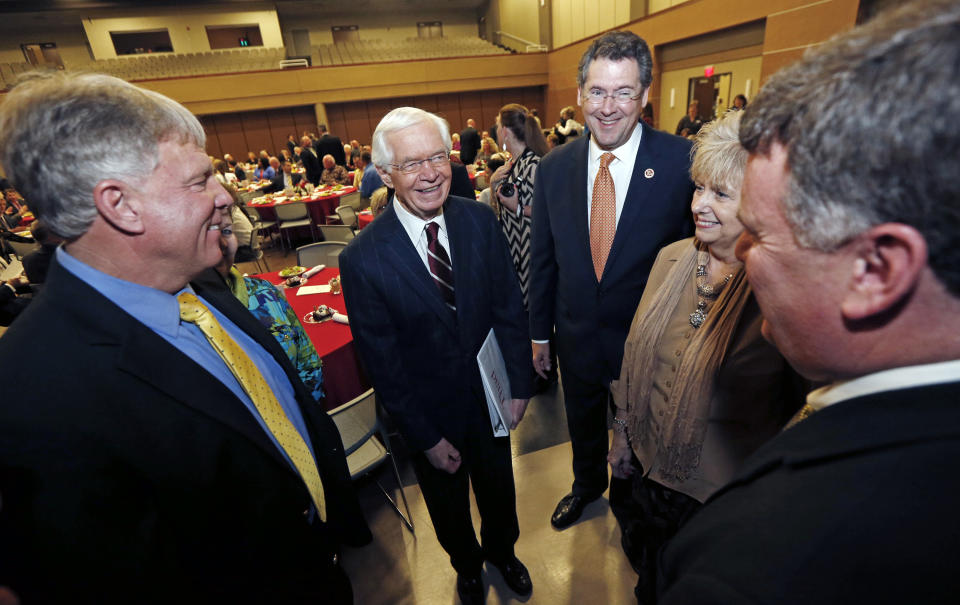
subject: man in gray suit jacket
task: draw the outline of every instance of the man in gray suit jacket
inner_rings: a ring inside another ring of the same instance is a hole
[[[500,569],[509,587],[527,595],[533,588],[526,569],[513,552],[519,535],[509,437],[494,437],[476,355],[492,328],[503,354],[509,381],[513,429],[522,418],[531,392],[529,347],[519,286],[503,233],[488,206],[451,195],[450,138],[446,120],[415,108],[403,107],[386,114],[373,135],[374,162],[385,184],[395,190],[393,203],[342,252],[339,262],[354,341],[384,407],[388,410],[414,454],[413,463],[437,535],[458,575],[457,588],[463,603],[483,603],[483,588],[480,573],[485,559]],[[471,519],[468,490],[472,481],[482,521],[481,543],[477,542]]]
[[[110,76],[51,74],[22,83],[6,96],[0,121],[2,161],[16,185],[29,194],[35,213],[66,243],[58,249],[43,291],[0,342],[0,364],[17,369],[23,388],[0,405],[0,583],[18,592],[24,602],[171,603],[352,602],[351,585],[338,564],[340,545],[370,540],[353,490],[337,428],[312,398],[276,341],[227,290],[190,282],[220,261],[220,221],[232,200],[216,179],[204,148],[204,131],[194,116],[172,100]],[[68,178],[53,167],[69,163],[77,168]],[[181,306],[189,304],[199,314],[195,324]]]

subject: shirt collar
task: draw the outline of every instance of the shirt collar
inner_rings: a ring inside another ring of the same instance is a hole
[[[629,139],[620,146],[610,151],[619,160],[626,158],[635,158],[642,136],[642,126],[638,123],[635,127]],[[589,146],[589,161],[593,164],[599,165],[600,157],[608,151],[600,148],[593,136],[591,136]]]
[[[408,211],[403,204],[399,202],[394,194],[393,199],[393,206],[400,222],[410,238],[412,242],[416,243],[424,232],[426,224],[433,222],[438,224],[440,231],[445,231],[445,224],[442,206],[438,215],[428,220],[424,220]]]
[[[836,382],[812,391],[807,398],[808,405],[817,410],[839,402],[880,392],[958,381],[960,374],[960,360],[900,367],[873,373],[849,380]]]
[[[179,304],[176,297],[179,292],[172,295],[166,292],[138,284],[109,275],[94,268],[69,254],[61,245],[56,250],[57,261],[61,266],[92,287],[127,313],[149,327],[168,336],[175,337],[180,327]],[[193,292],[192,288],[188,285],[180,291]]]

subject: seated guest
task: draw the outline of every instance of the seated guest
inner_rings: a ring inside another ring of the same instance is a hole
[[[246,174],[242,165],[235,160],[231,154],[225,154],[223,159],[227,165],[227,169],[233,172],[238,182],[239,181],[246,181]]]
[[[349,170],[353,171],[356,167],[354,163],[352,152],[352,147],[348,144],[344,144],[343,149],[344,149],[345,163],[346,161],[345,167]]]
[[[215,174],[215,178],[223,185],[233,182],[237,180],[235,173],[227,170],[227,164],[223,160],[215,159],[213,163]]]
[[[323,170],[320,179],[320,184],[329,186],[336,185],[348,185],[352,183],[351,177],[347,169],[343,166],[336,164],[333,155],[328,154],[323,156]]]
[[[254,180],[271,180],[275,175],[275,169],[272,164],[271,160],[277,162],[276,158],[260,158],[258,162],[258,166],[254,171]]]
[[[298,186],[302,180],[302,176],[292,172],[292,165],[288,160],[282,163],[282,169],[277,170],[269,185],[262,190],[266,193],[270,193],[282,191]]]
[[[361,197],[370,200],[374,191],[383,186],[383,182],[372,161],[371,153],[364,151],[360,157],[360,163],[363,169],[360,188]]]
[[[4,217],[9,228],[13,228],[17,226],[22,222],[22,218],[29,210],[27,205],[16,189],[9,187],[3,193],[3,198],[0,202],[0,212]]]
[[[234,295],[270,332],[283,349],[314,399],[320,401],[324,395],[322,387],[323,381],[321,362],[314,346],[307,335],[296,313],[279,290],[270,283],[258,278],[243,276],[233,264],[239,249],[239,243],[233,228],[232,213],[224,213],[221,225],[220,246],[224,257],[216,268]]]
[[[461,144],[460,137],[459,133],[452,133],[451,137],[452,141],[452,151],[461,151]]]
[[[281,156],[277,159],[279,159],[281,164],[284,162],[293,162],[293,154],[292,150],[285,148],[281,149]]]
[[[703,121],[698,114],[698,102],[694,101],[689,104],[687,114],[680,120],[676,129],[676,134],[684,137],[693,136],[697,134],[703,125]]]
[[[499,152],[497,145],[489,136],[482,136],[480,149],[475,158],[475,164],[486,163],[492,155]]]
[[[19,296],[18,289],[27,286],[28,282],[27,277],[20,276],[4,282],[0,282],[0,326],[7,327],[24,311],[32,299]]]
[[[747,105],[748,101],[745,95],[739,94],[735,96],[732,109],[737,110],[743,110]]]
[[[352,161],[354,165],[355,165],[363,150],[360,144],[357,140],[352,140],[350,141]]]
[[[389,188],[385,186],[382,186],[374,191],[370,199],[370,208],[371,212],[374,217],[378,216],[386,207],[392,194]]]
[[[252,167],[258,165],[258,157],[256,153],[252,151],[248,151],[248,155],[247,164]]]
[[[748,455],[777,433],[802,403],[801,382],[780,354],[761,335],[762,318],[734,247],[744,228],[737,217],[747,155],[738,139],[740,112],[732,112],[701,129],[693,148],[691,175],[696,187],[691,206],[697,235],[665,246],[657,256],[626,340],[620,378],[611,385],[616,411],[613,442],[607,457],[612,469],[610,504],[621,526],[623,548],[639,577],[635,591],[639,604],[655,603],[656,553],[679,529],[681,522],[729,479]]]
[[[567,106],[561,110],[561,115],[560,119],[555,125],[552,132],[558,136],[559,144],[564,144],[570,138],[579,136],[583,129],[583,125],[575,120],[576,111],[573,106]]]
[[[490,177],[498,169],[506,164],[507,160],[506,156],[500,152],[492,155],[486,165],[485,176],[488,183]],[[483,203],[490,206],[497,212],[499,212],[499,204],[496,199],[492,194],[491,187],[488,186],[482,191],[478,200]]]
[[[559,138],[557,134],[550,132],[546,137],[548,149],[553,149],[559,145]]]
[[[301,155],[302,149],[300,146],[296,146],[294,149],[292,157],[294,163],[300,163],[301,161]]]
[[[30,230],[35,242],[40,244],[41,248],[24,256],[22,262],[25,274],[30,284],[41,284],[45,282],[48,269],[57,247],[64,240],[49,230],[43,221],[38,220],[31,225]]]

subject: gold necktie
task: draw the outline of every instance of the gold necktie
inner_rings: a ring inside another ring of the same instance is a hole
[[[193,294],[184,291],[178,297],[181,320],[197,325],[251,399],[269,429],[296,467],[310,494],[322,521],[326,522],[326,511],[323,487],[315,461],[303,438],[291,422],[255,364],[235,341],[229,336],[206,306]]]
[[[600,281],[614,239],[616,228],[616,201],[614,184],[608,166],[616,157],[611,153],[607,152],[600,157],[600,166],[595,179],[592,195],[590,222],[590,241],[591,253],[596,276]]]
[[[809,417],[819,410],[823,406],[819,406],[809,403],[807,403],[791,417],[785,425],[782,430],[786,430],[790,428]]]

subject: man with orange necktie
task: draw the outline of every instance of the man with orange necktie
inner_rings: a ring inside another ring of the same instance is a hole
[[[278,343],[227,290],[210,288],[196,278],[220,261],[220,217],[232,200],[214,177],[199,121],[175,101],[108,76],[54,74],[26,81],[9,93],[0,113],[2,162],[15,184],[29,195],[39,218],[66,243],[56,251],[43,292],[0,342],[0,363],[17,366],[26,389],[0,406],[0,581],[29,602],[167,603],[352,602],[351,584],[337,563],[340,543],[362,543],[370,537],[352,488],[337,428],[309,394]],[[81,178],[66,180],[47,167],[72,162]]]
[[[568,427],[572,441],[574,481],[571,492],[562,498],[550,521],[559,530],[578,520],[586,504],[600,497],[607,487],[607,409],[609,402],[609,383],[619,375],[624,341],[658,249],[690,234],[689,205],[693,190],[688,174],[690,143],[641,124],[640,113],[647,101],[652,77],[652,60],[646,42],[630,32],[611,32],[597,39],[581,58],[578,76],[578,103],[582,108],[591,137],[579,137],[545,156],[537,172],[533,208],[530,292],[530,336],[533,341],[535,369],[544,377],[551,368],[549,339],[555,327]]]

